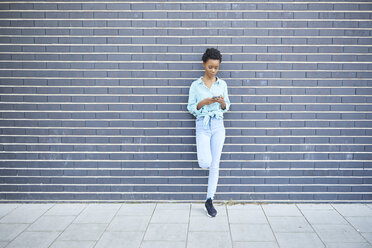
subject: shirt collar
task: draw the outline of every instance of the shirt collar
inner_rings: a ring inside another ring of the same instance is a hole
[[[203,77],[202,75],[199,79],[199,84],[202,84],[203,83],[202,78]],[[219,84],[220,84],[220,79],[217,75],[216,77],[217,79],[216,83]]]

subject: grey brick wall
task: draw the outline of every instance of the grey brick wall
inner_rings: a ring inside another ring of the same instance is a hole
[[[353,1],[234,1],[213,3],[209,1],[56,1],[0,1],[0,101],[1,113],[0,202],[95,201],[202,201],[206,197],[208,172],[197,167],[194,118],[186,109],[189,85],[204,73],[200,58],[207,47],[216,47],[224,54],[219,76],[227,82],[232,110],[225,114],[226,140],[222,155],[216,199],[249,202],[372,202],[371,123],[372,87],[372,4],[369,0]]]

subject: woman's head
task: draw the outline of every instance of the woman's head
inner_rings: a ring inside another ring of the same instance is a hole
[[[222,60],[222,56],[219,50],[218,50],[214,48],[207,48],[205,52],[202,57],[203,65],[204,69],[205,67],[205,72],[209,77],[213,78],[217,73],[219,69],[220,64]]]

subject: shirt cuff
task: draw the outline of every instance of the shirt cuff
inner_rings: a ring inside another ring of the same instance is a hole
[[[195,116],[197,116],[201,113],[204,106],[202,107],[198,110],[197,109],[197,103],[196,103],[192,105],[191,105],[189,109],[189,112]]]

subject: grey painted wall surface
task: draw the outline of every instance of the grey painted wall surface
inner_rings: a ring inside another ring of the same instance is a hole
[[[215,200],[274,202],[284,201],[297,202],[372,202],[371,123],[372,87],[372,4],[368,1],[232,1],[226,2],[194,1],[88,1],[47,1],[43,3],[36,1],[0,1],[0,75],[1,119],[0,202],[72,201],[204,201],[207,189],[208,171],[201,170],[197,163],[195,140],[195,119],[186,109],[189,85],[204,73],[200,58],[207,47],[215,47],[221,51],[223,58],[218,76],[227,81],[232,110],[225,114],[226,140],[221,159],[219,182]]]

